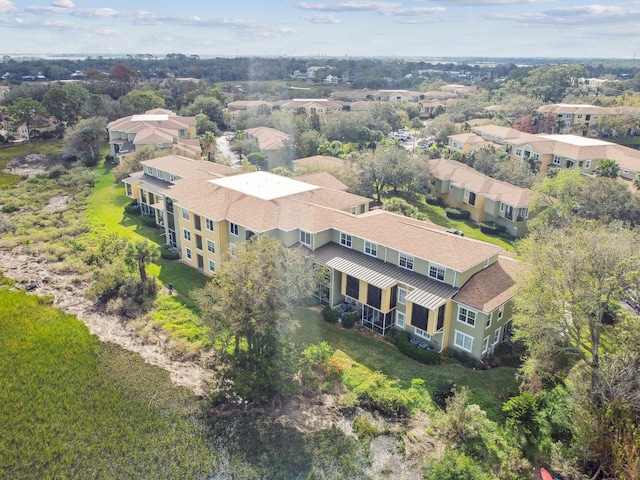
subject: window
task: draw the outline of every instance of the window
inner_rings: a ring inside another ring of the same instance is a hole
[[[215,262],[213,260],[209,260],[208,262],[209,266],[209,271],[211,272],[215,272]]]
[[[488,336],[483,339],[482,347],[482,351],[481,353],[483,354],[487,353],[489,346],[489,336]]]
[[[465,323],[471,326],[475,326],[476,316],[476,312],[461,306],[459,306],[458,315],[458,321]]]
[[[182,218],[185,220],[189,220],[189,211],[184,208],[182,208]]]
[[[561,160],[559,156],[555,155],[553,157],[553,164],[558,165],[562,164],[561,163]]]
[[[591,160],[586,160],[585,163],[585,168],[587,169],[591,168],[590,167]]]
[[[466,334],[455,329],[454,344],[461,349],[470,353],[472,352],[473,342],[473,337]]]
[[[516,148],[516,152],[515,155],[519,157],[523,156],[522,155],[522,149],[520,148]]]
[[[301,229],[300,234],[300,243],[305,244],[303,245],[311,246],[311,234],[308,232],[302,231]]]
[[[405,328],[405,313],[404,313],[397,311],[396,312],[396,326],[397,326],[403,329]]]
[[[408,270],[413,270],[414,268],[414,257],[403,253],[400,253],[399,258],[399,266]]]
[[[414,334],[419,337],[421,337],[428,340],[431,340],[431,335],[430,335],[426,332],[423,330],[418,328],[414,328]]]
[[[191,241],[191,234],[190,230],[186,229],[183,229],[183,238],[188,241]]]
[[[348,234],[340,232],[340,244],[347,247],[351,248],[352,246],[352,236]]]
[[[210,218],[205,218],[205,226],[208,231],[214,231],[214,224],[213,220],[209,219]]]
[[[175,182],[178,177],[174,174],[171,174],[170,173],[169,178],[171,182]]]
[[[539,161],[540,157],[539,153],[533,153],[533,157],[534,161]]]
[[[577,118],[580,119],[584,118],[583,117],[583,115],[581,114],[577,114]]]
[[[500,212],[504,212],[505,206],[506,205],[502,202],[500,202],[499,212],[500,210]]]
[[[157,178],[164,180],[164,172],[159,170],[157,170],[156,173]]]
[[[357,214],[357,206],[352,206],[351,209],[351,213],[353,214]]]
[[[239,235],[239,230],[238,225],[232,222],[230,222],[229,225],[229,230],[232,235],[237,236]]]
[[[494,332],[493,344],[495,344],[499,342],[501,333],[502,327],[500,327]]]
[[[207,251],[213,254],[215,253],[215,243],[212,241],[208,239],[206,241],[207,247]]]
[[[192,253],[190,248],[185,248],[185,254],[187,259],[190,260],[192,259]]]
[[[488,316],[486,324],[485,329],[487,329],[491,326],[492,320],[492,316],[490,316],[492,315]]]
[[[375,243],[369,241],[365,241],[364,252],[369,255],[375,257],[377,256],[377,249],[378,245]]]
[[[430,264],[429,271],[429,277],[440,281],[444,281],[445,279],[445,268],[441,266],[434,264]]]
[[[501,320],[503,317],[504,309],[504,305],[502,305],[499,310],[498,313],[498,317],[497,315],[498,320]]]
[[[469,197],[468,202],[469,204],[474,206],[476,202],[476,193],[472,192],[469,192]]]
[[[398,288],[398,296],[397,301],[398,303],[403,305],[406,304],[406,300],[407,290],[403,288],[399,287]]]
[[[469,198],[469,191],[465,189],[464,192],[464,198],[467,199]]]

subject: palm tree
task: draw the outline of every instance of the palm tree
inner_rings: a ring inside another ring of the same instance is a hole
[[[596,176],[601,177],[612,178],[616,179],[620,171],[620,167],[616,161],[611,159],[606,158],[601,160],[599,165],[595,170]]]
[[[215,134],[210,131],[205,131],[200,137],[200,142],[203,152],[207,154],[207,161],[213,161],[212,158],[215,151],[216,145],[216,141]]]
[[[125,252],[125,262],[132,269],[137,267],[139,273],[141,284],[147,281],[146,268],[147,264],[151,263],[159,258],[159,252],[158,247],[145,240],[140,240],[132,243],[128,243]]]

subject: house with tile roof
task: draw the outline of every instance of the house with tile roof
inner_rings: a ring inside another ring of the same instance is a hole
[[[629,135],[637,135],[640,131],[640,107],[605,107],[586,104],[562,104],[556,104],[544,105],[538,108],[539,113],[552,116],[554,120],[554,126],[557,131],[552,133],[569,134],[574,134],[585,136],[589,135],[589,130],[594,128],[607,117],[626,117],[632,120],[635,119],[635,124],[633,121],[628,125],[627,130],[624,134]]]
[[[470,218],[477,223],[491,221],[503,226],[509,234],[518,237],[524,236],[528,231],[526,223],[529,216],[529,210],[530,190],[512,185],[489,177],[481,173],[464,163],[449,159],[440,158],[430,160],[429,165],[433,178],[433,186],[430,192],[440,198],[445,205],[470,212]]]
[[[370,210],[371,199],[346,192],[339,183],[329,181],[326,174],[290,178],[266,172],[239,174],[219,165],[182,158],[162,158],[142,161],[143,170],[125,179],[127,195],[144,203],[143,214],[152,214],[165,232],[166,242],[180,250],[182,262],[210,276],[235,253],[238,244],[260,235],[274,236],[285,246],[304,249],[324,273],[326,283],[315,293],[322,304],[337,307],[347,303],[357,311],[362,326],[383,335],[393,328],[408,331],[415,339],[438,350],[455,349],[479,359],[491,353],[493,347],[508,336],[511,328],[511,301],[517,290],[515,279],[516,263],[498,246],[448,233],[444,227],[381,210]]]
[[[292,112],[298,114],[305,113],[308,117],[314,114],[321,115],[329,115],[343,110],[343,103],[341,102],[329,99],[293,99],[287,100],[278,101],[273,104],[273,109]]]
[[[181,152],[200,159],[202,152],[199,141],[196,137],[196,117],[180,117],[170,110],[157,108],[138,115],[132,115],[112,121],[107,126],[111,155],[118,160],[133,152],[138,148],[149,145],[162,149],[170,149],[175,153]]]
[[[449,139],[449,148],[463,152],[486,145],[492,145],[498,149],[509,153],[512,158],[530,162],[539,173],[546,174],[550,169],[569,168],[578,168],[583,175],[593,175],[601,160],[606,158],[616,161],[620,167],[620,179],[631,181],[640,171],[640,151],[602,140],[573,135],[549,134],[533,134],[522,132],[512,128],[494,125],[472,126],[470,134],[452,135]]]

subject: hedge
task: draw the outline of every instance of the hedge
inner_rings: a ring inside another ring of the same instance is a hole
[[[339,315],[337,311],[333,309],[328,306],[327,306],[322,310],[321,314],[324,320],[329,323],[337,323]]]
[[[398,348],[401,353],[421,363],[429,365],[437,365],[441,363],[441,357],[440,353],[434,351],[424,350],[410,343],[410,341],[407,335],[398,335]]]
[[[470,216],[470,211],[456,209],[456,208],[449,207],[445,209],[446,216],[451,219],[461,220],[465,220],[469,218]]]
[[[426,194],[425,196],[425,200],[427,204],[432,205],[440,206],[444,204],[441,198],[436,196],[432,194]]]
[[[161,254],[161,258],[169,260],[178,260],[179,258],[179,254],[177,249],[168,245],[163,245],[160,252]]]
[[[505,227],[492,221],[485,222],[480,222],[480,229],[482,233],[492,235],[498,235],[506,230]]]
[[[347,329],[349,329],[353,327],[355,323],[355,315],[353,314],[347,314],[342,317],[342,326]]]

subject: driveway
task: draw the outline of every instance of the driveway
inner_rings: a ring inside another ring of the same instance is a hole
[[[216,159],[218,163],[227,163],[226,160],[232,166],[241,164],[241,160],[238,155],[231,151],[228,139],[227,138],[227,134],[223,134],[222,136],[216,137]]]

